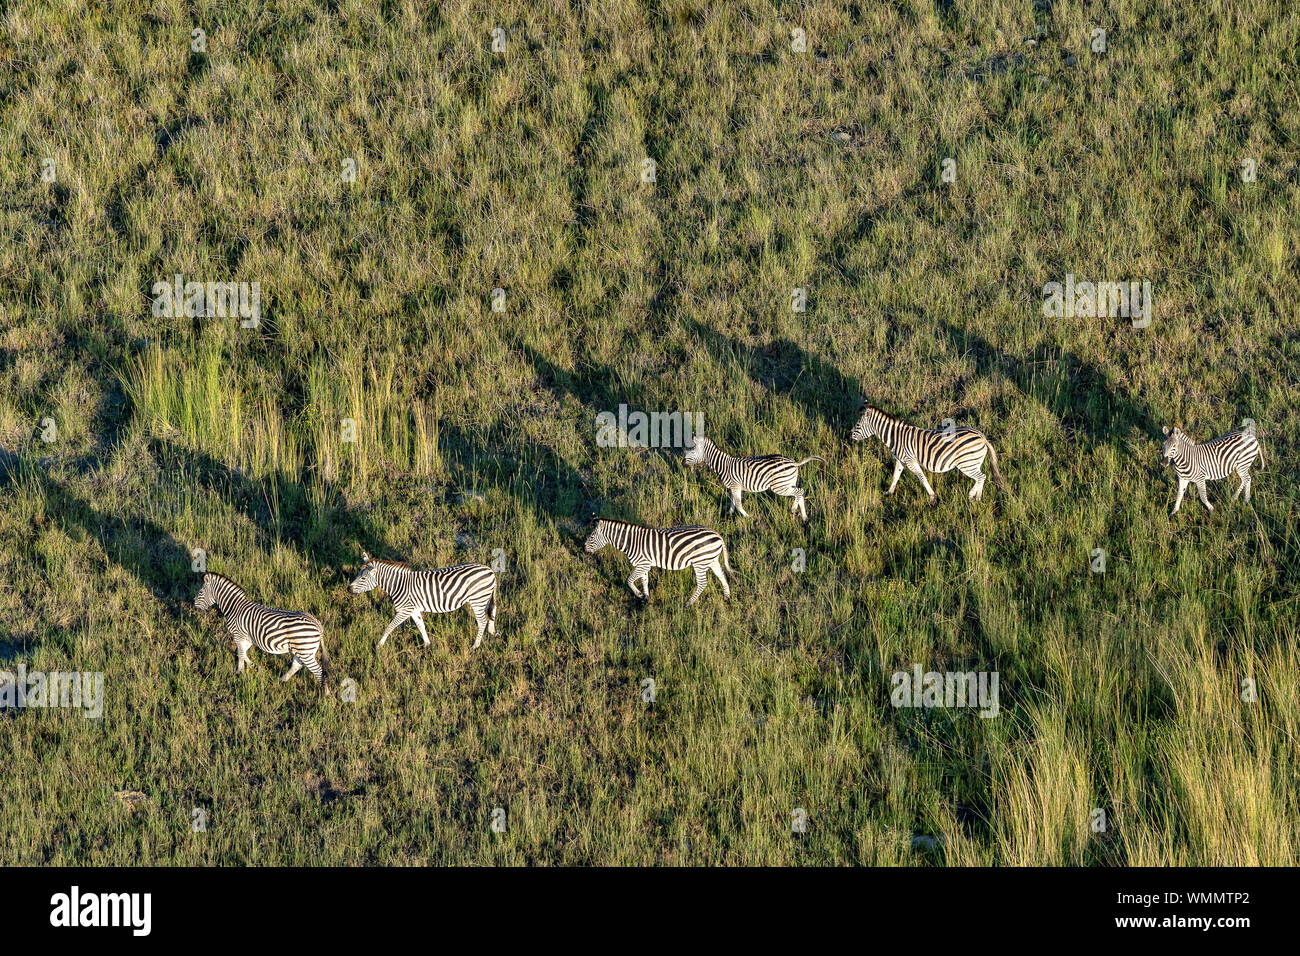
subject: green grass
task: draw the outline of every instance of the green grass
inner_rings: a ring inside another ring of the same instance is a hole
[[[1279,2],[1171,3],[599,4],[266,3],[250,13],[212,2],[66,6],[31,0],[0,7],[0,668],[103,671],[105,716],[31,708],[0,720],[0,862],[30,864],[233,863],[987,864],[1295,864],[1300,856],[1297,439],[1300,11]],[[806,530],[771,496],[747,496],[751,519],[729,518],[716,481],[683,468],[678,451],[598,448],[594,417],[619,407],[703,411],[707,431],[729,452],[825,456],[804,471],[812,519]],[[469,615],[428,618],[432,647],[408,624],[375,651],[391,606],[345,593],[362,549],[425,567],[505,557],[497,636],[472,653]],[[324,622],[336,681],[354,681],[356,700],[318,700],[305,674],[282,686],[283,659],[259,654],[240,678],[216,613],[195,611],[194,548],[261,602],[311,611]],[[939,476],[934,509],[910,475],[885,499],[891,464],[880,444],[847,441],[861,394],[920,425],[950,418],[988,432],[1011,487],[971,506],[962,477]],[[581,552],[591,512],[657,525],[704,523],[725,534],[736,571],[730,603],[714,585],[688,610],[689,574],[653,573],[650,604],[635,606],[620,558]],[[1212,485],[1213,515],[1191,499],[1170,519],[1174,483],[1158,462],[1161,425],[1209,438],[1253,417],[1268,455],[1251,504],[1227,501],[1233,481]],[[1000,714],[892,708],[889,675],[913,668],[999,672]],[[1153,282],[1154,322],[1043,318],[1043,286],[1066,277]],[[201,281],[261,282],[262,324],[153,317],[151,287],[176,273]],[[1107,29],[1106,53],[1089,49],[1092,27]],[[1092,549],[1107,551],[1106,573],[1089,572]],[[807,31],[808,52],[791,51],[791,28]]]

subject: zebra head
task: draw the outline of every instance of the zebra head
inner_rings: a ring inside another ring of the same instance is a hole
[[[363,565],[357,576],[350,584],[348,589],[350,593],[356,595],[364,593],[376,587],[378,583],[377,578],[378,563],[367,553],[363,551]]]
[[[584,547],[586,553],[596,553],[608,544],[609,540],[601,520],[595,520],[593,529],[587,538]]]
[[[1184,453],[1187,437],[1181,429],[1176,426],[1172,428],[1165,426],[1162,432],[1167,436],[1162,446],[1161,457],[1162,464],[1169,465],[1175,460],[1184,457]]]
[[[854,441],[861,441],[875,436],[876,432],[870,414],[871,409],[864,400],[862,405],[860,418],[851,431],[850,437]]]
[[[697,434],[691,447],[686,451],[684,459],[686,465],[694,467],[702,463],[705,459],[705,453],[707,449],[714,447],[712,442],[704,436]]]
[[[214,579],[211,574],[205,574],[203,580],[200,590],[194,602],[195,609],[207,609],[213,607],[217,601],[214,585]]]

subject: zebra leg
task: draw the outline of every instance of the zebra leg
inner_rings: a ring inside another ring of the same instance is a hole
[[[976,464],[970,471],[963,469],[962,473],[973,480],[974,484],[968,495],[971,500],[979,502],[982,498],[982,493],[986,478],[982,471],[980,464]]]
[[[404,613],[399,612],[391,622],[383,633],[377,647],[383,647],[391,632],[401,624],[408,616]]]
[[[295,655],[293,658],[293,662],[290,668],[281,678],[281,682],[288,682],[303,666],[303,662]]]
[[[1196,482],[1198,494],[1205,507],[1211,512],[1214,510],[1213,507],[1208,500],[1205,480],[1203,479]]]
[[[628,585],[636,597],[641,598],[647,597],[648,595],[643,595],[638,589],[637,582],[642,576],[642,570],[638,568],[634,568],[633,572],[627,580]]]
[[[696,587],[691,596],[686,603],[686,607],[694,605],[705,588],[707,583],[708,570],[706,566],[700,565],[695,565],[694,569],[696,581]]]
[[[780,488],[774,486],[770,489],[778,495],[792,498],[790,509],[797,517],[806,522],[807,515],[804,497],[804,489],[793,485]]]
[[[724,597],[729,599],[730,595],[729,583],[724,575],[720,556],[710,564],[710,569],[718,579],[724,592]]]
[[[1243,469],[1238,471],[1240,483],[1236,491],[1232,497],[1232,500],[1236,500],[1244,491],[1245,494],[1245,501],[1249,502],[1249,494],[1250,478],[1248,469]]]
[[[246,641],[237,639],[236,643],[237,657],[237,673],[243,673],[245,667],[249,664],[248,651],[252,644]]]
[[[1175,504],[1171,512],[1171,516],[1177,514],[1181,505],[1185,492],[1189,482],[1187,480],[1179,477],[1178,488]]]
[[[485,610],[483,604],[472,608],[478,627],[478,633],[472,648],[477,648],[481,645],[484,633],[488,624]]]
[[[741,504],[742,492],[740,488],[731,488],[730,492],[733,515],[738,511],[743,516],[749,516]]]
[[[890,495],[894,494],[897,485],[904,468],[904,466],[901,460],[896,459],[892,479],[886,494]]]
[[[314,652],[309,658],[305,658],[303,662],[309,671],[316,679],[319,686],[323,689],[324,683],[324,676],[322,667]]]
[[[422,617],[422,613],[417,611],[411,615],[421,634],[425,646],[430,646],[430,641]]]
[[[917,462],[913,461],[907,465],[908,469],[918,477],[929,496],[931,503],[934,503],[938,498],[929,483],[922,468]]]

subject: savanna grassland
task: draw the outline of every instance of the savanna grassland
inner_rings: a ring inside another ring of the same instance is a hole
[[[37,2],[0,3],[0,668],[104,672],[104,715],[32,707],[0,716],[0,861],[9,864],[1295,864],[1300,853],[1300,573],[1297,249],[1300,218],[1300,8],[1277,0],[1195,3],[579,3]],[[707,433],[732,453],[825,457],[802,470],[812,519],[805,529],[773,495],[745,497],[752,518],[731,517],[716,479],[683,467],[680,449],[598,447],[595,417],[618,408],[701,411]],[[364,550],[424,567],[504,560],[497,636],[473,652],[470,615],[426,616],[432,647],[408,623],[376,651],[391,605],[345,591]],[[194,549],[266,604],[312,611],[324,622],[335,696],[319,699],[306,672],[281,685],[286,660],[258,653],[239,677],[217,613],[194,610]],[[964,477],[939,475],[933,508],[911,474],[885,498],[892,463],[880,443],[847,440],[862,396],[918,425],[952,419],[988,432],[1010,487],[970,503]],[[724,533],[736,573],[729,603],[715,584],[689,609],[690,574],[652,572],[649,603],[631,597],[623,558],[581,550],[592,513],[656,525],[705,524]],[[1236,479],[1211,484],[1212,515],[1192,496],[1172,519],[1173,472],[1159,463],[1161,427],[1177,423],[1205,439],[1253,418],[1266,454],[1250,504],[1228,500]],[[1152,322],[1043,316],[1044,286],[1066,278],[1152,282]],[[999,673],[1000,712],[892,707],[891,673],[922,669]],[[261,320],[155,316],[153,284],[174,277],[261,285]]]

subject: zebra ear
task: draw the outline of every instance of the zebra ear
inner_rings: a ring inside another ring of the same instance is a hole
[[[363,551],[362,554],[363,559],[363,563],[368,563],[371,561],[371,557],[367,552]]]
[[[1169,427],[1165,426],[1162,430],[1164,435],[1168,435],[1170,431]]]

